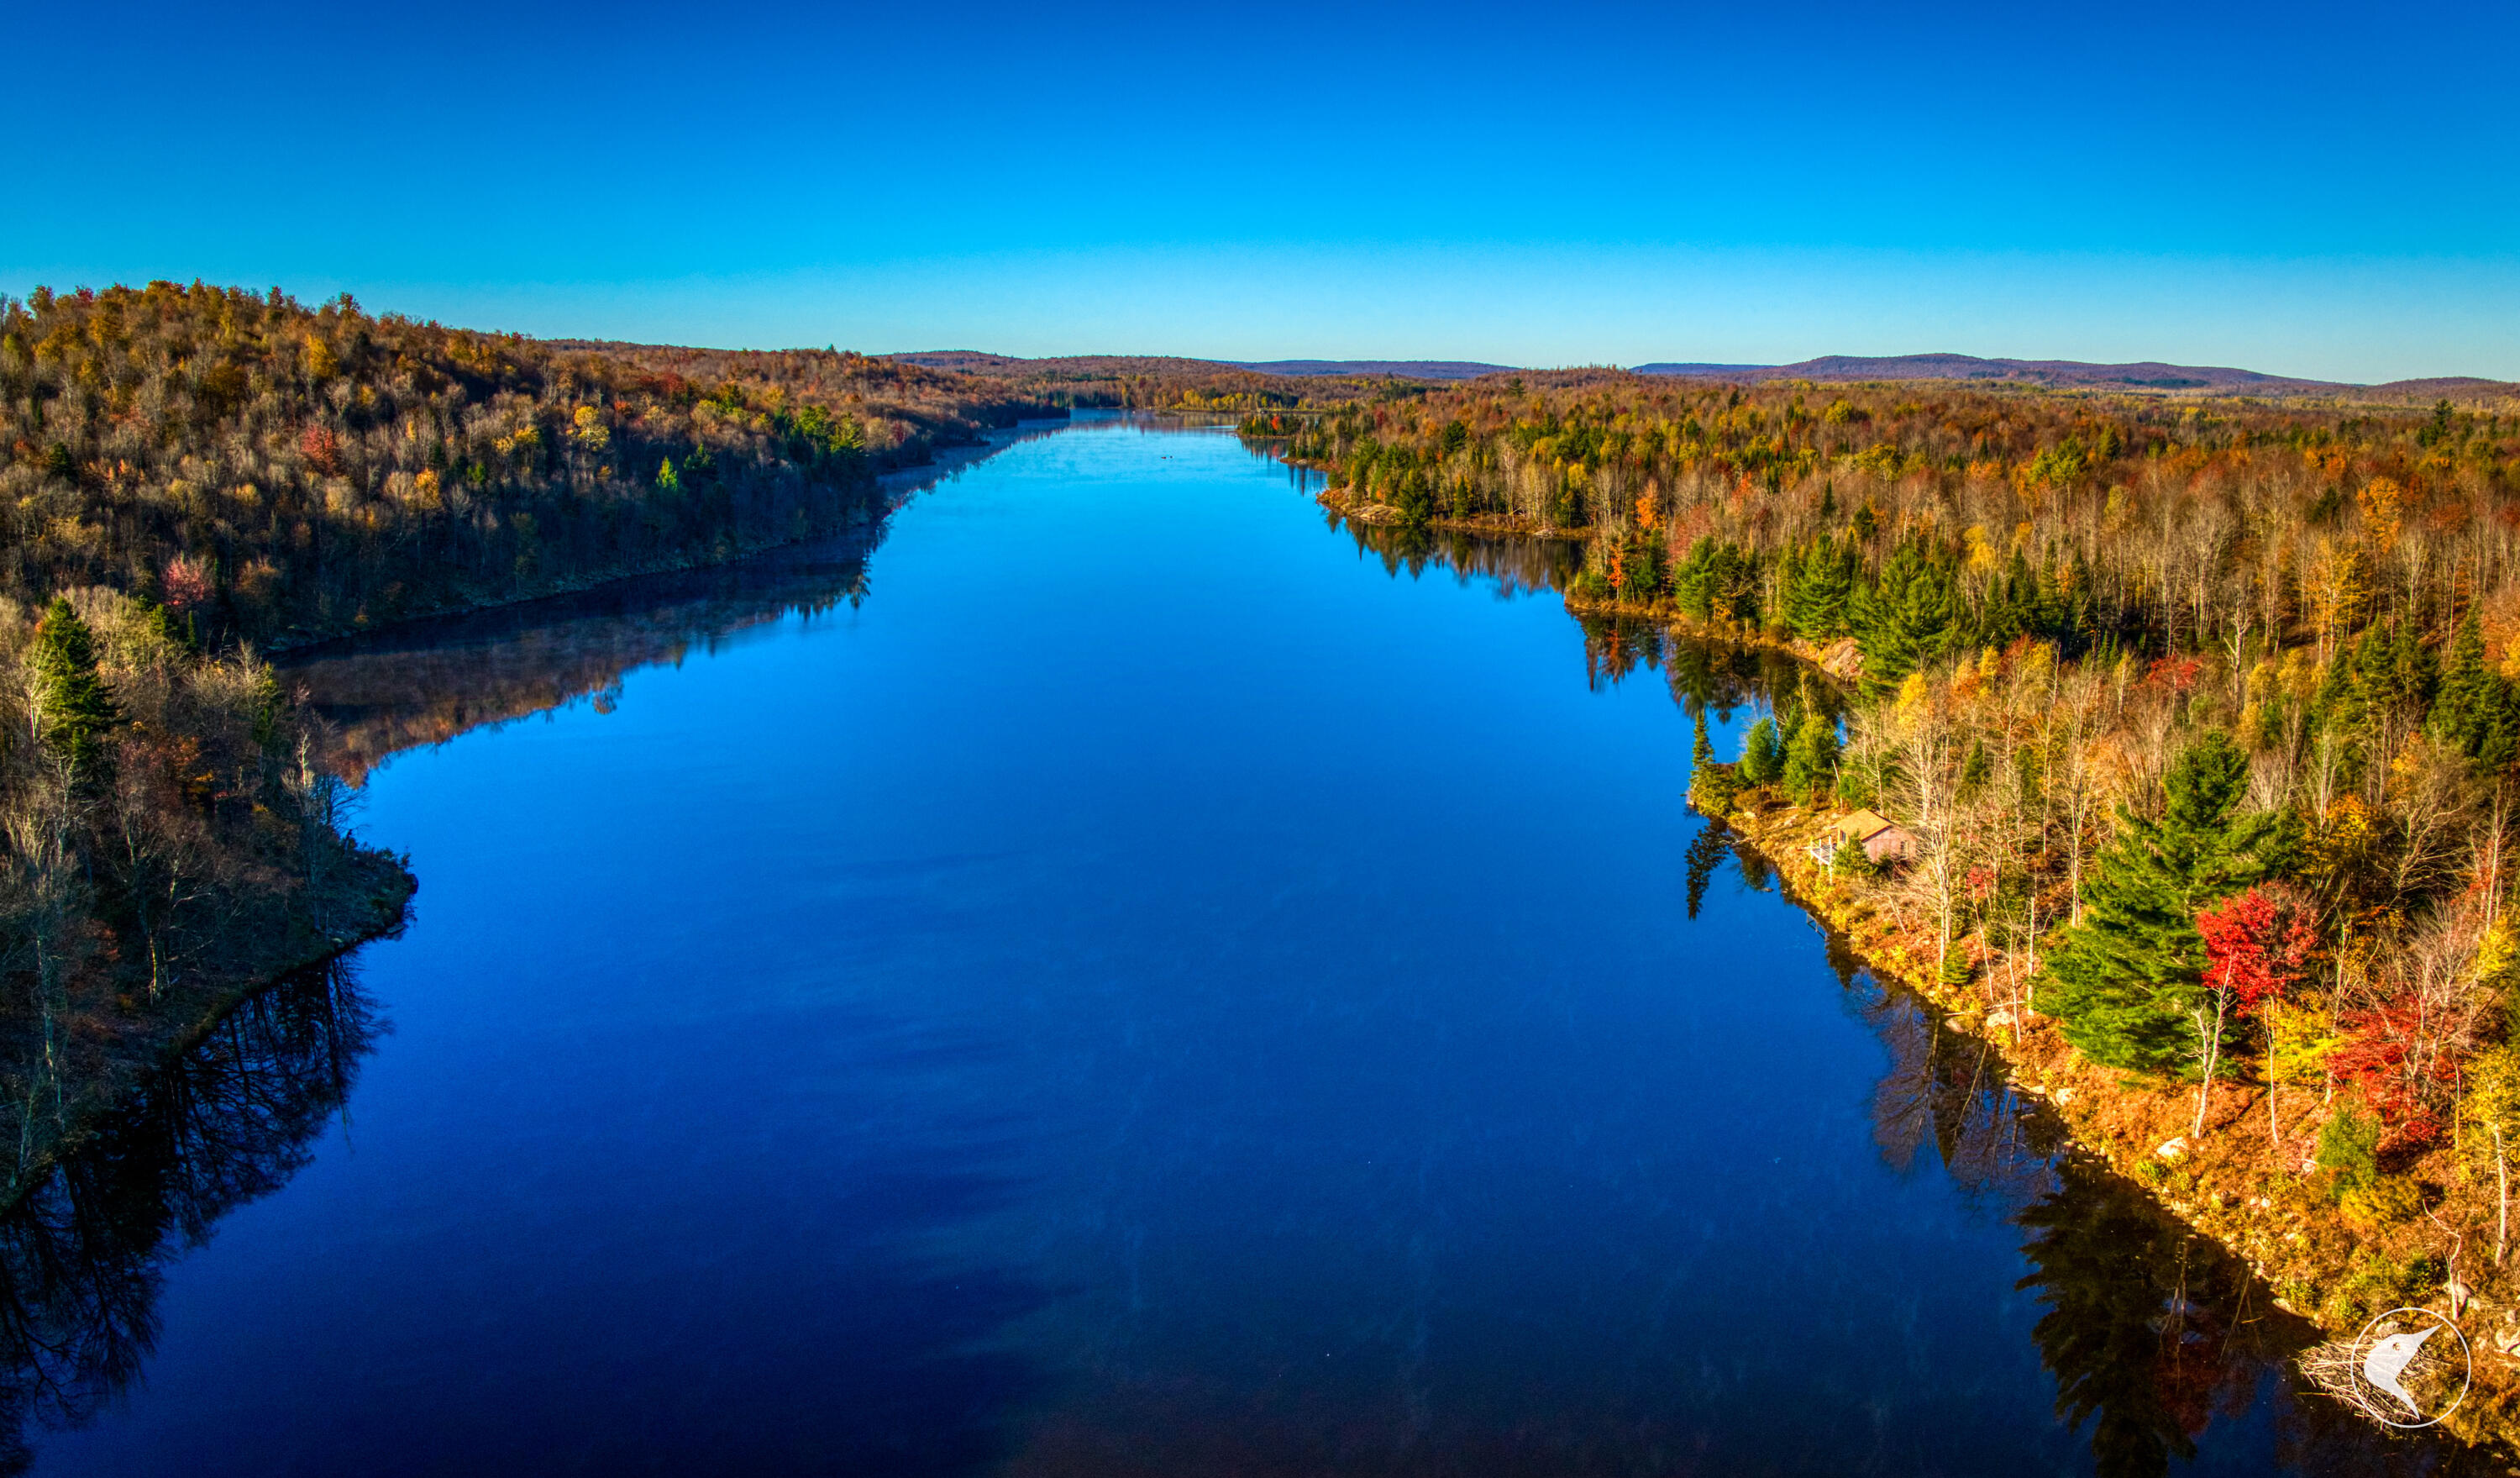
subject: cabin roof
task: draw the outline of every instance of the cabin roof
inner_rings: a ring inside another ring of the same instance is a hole
[[[1868,808],[1860,808],[1833,823],[1833,830],[1846,839],[1860,843],[1867,841],[1886,830],[1898,830],[1896,823]]]

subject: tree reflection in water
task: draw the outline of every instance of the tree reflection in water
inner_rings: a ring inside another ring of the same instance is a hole
[[[1420,578],[1430,566],[1453,574],[1460,584],[1486,583],[1501,600],[1563,589],[1582,569],[1583,545],[1578,541],[1531,536],[1499,536],[1449,530],[1366,525],[1330,510],[1326,516],[1332,531],[1347,530],[1360,554],[1378,559],[1386,574]]]
[[[2445,1438],[2390,1435],[2325,1396],[2305,1393],[2290,1363],[2320,1336],[2311,1324],[2280,1310],[2244,1263],[2169,1215],[2138,1186],[2074,1147],[2057,1116],[2016,1091],[1991,1042],[1946,1027],[1939,1009],[1904,989],[1882,989],[1864,974],[1843,975],[1891,1058],[1874,1093],[1874,1136],[1886,1163],[1904,1175],[1917,1169],[1927,1148],[1960,1193],[2023,1230],[2028,1271],[2019,1281],[2046,1309],[2032,1331],[2045,1366],[2056,1382],[2058,1418],[2090,1432],[2095,1469],[2104,1478],[2151,1478],[2198,1455],[2197,1440],[2216,1419],[2237,1420],[2265,1396],[2273,1403],[2278,1461],[2297,1472],[2416,1473],[2501,1470],[2485,1455]]]
[[[0,1220],[0,1339],[7,1364],[0,1376],[0,1472],[22,1472],[30,1465],[27,1425],[78,1426],[138,1374],[158,1335],[156,1303],[166,1268],[205,1238],[224,1214],[281,1188],[306,1162],[327,1119],[342,1102],[382,1025],[345,958],[296,972],[233,1011],[210,1035],[97,1127],[96,1133]]]
[[[320,762],[354,784],[400,750],[443,744],[462,734],[583,702],[608,715],[619,703],[624,675],[646,666],[680,663],[691,650],[710,651],[792,615],[811,620],[862,602],[871,591],[869,562],[888,531],[890,515],[913,493],[972,464],[968,455],[944,468],[897,481],[887,506],[852,533],[774,549],[734,563],[612,581],[579,593],[412,623],[298,650],[279,660],[284,677],[328,724]],[[1062,423],[991,434],[989,452],[1060,432]]]
[[[2277,1463],[2300,1474],[2503,1472],[2502,1463],[2439,1434],[2390,1434],[2330,1398],[2307,1392],[2291,1362],[2320,1336],[2310,1323],[2282,1312],[2245,1264],[2169,1215],[2141,1189],[2074,1147],[2059,1119],[2016,1090],[1991,1042],[1946,1026],[1943,1012],[1904,988],[1882,988],[1833,932],[1827,943],[1828,965],[1891,1056],[1873,1096],[1874,1137],[1886,1164],[1904,1176],[1937,1163],[1962,1196],[2021,1229],[2029,1270],[2018,1283],[2045,1307],[2032,1334],[2056,1387],[2058,1419],[2090,1431],[2095,1470],[2105,1478],[2148,1478],[2198,1456],[2198,1440],[2216,1419],[2235,1420],[2264,1399],[2271,1404]],[[1587,684],[1597,689],[1657,667],[1682,710],[1719,722],[1784,703],[1842,713],[1842,697],[1782,652],[1690,639],[1649,621],[1582,616]],[[1381,555],[1386,570],[1418,576],[1428,562],[1494,582],[1501,597],[1562,588],[1576,568],[1570,559],[1519,546],[1547,544],[1350,526],[1362,546]],[[1773,886],[1772,870],[1719,823],[1700,827],[1687,851],[1687,913],[1696,919],[1711,882],[1729,856],[1753,889]]]

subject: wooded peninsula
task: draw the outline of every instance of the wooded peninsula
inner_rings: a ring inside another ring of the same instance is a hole
[[[2511,1210],[2520,1158],[2520,946],[2504,881],[2520,823],[2520,403],[2502,387],[2428,404],[2262,402],[1954,384],[1726,386],[1599,375],[1496,378],[1403,397],[1245,419],[1244,438],[1326,474],[1325,506],[1385,531],[1515,531],[1567,541],[1565,602],[1588,620],[1652,624],[1797,653],[1804,671],[1724,761],[1699,718],[1692,803],[1750,841],[1875,968],[1915,986],[2005,1052],[2024,1090],[2048,1098],[2087,1145],[2258,1267],[2284,1304],[2344,1341],[2386,1309],[2425,1304],[2458,1317],[2475,1345],[2478,1389],[2451,1419],[2462,1436],[2510,1442],[2520,1405],[2520,1240]],[[2304,1364],[2343,1384],[2334,1350]]]

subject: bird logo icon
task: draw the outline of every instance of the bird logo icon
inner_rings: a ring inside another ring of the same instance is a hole
[[[2356,1342],[2362,1404],[2373,1418],[2396,1428],[2428,1427],[2448,1417],[2465,1396],[2471,1369],[2465,1337],[2446,1317],[2430,1310],[2401,1307],[2372,1319]],[[2446,1331],[2450,1339],[2434,1343]]]

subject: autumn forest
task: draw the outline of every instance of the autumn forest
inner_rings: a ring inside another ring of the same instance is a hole
[[[2294,1307],[2339,1331],[2395,1303],[2520,1297],[2510,1182],[2520,1151],[2520,950],[2505,881],[2520,824],[2520,403],[2277,404],[1948,386],[1683,386],[1635,380],[1555,386],[1473,385],[1393,402],[1246,419],[1244,437],[1325,471],[1332,516],[1408,533],[1507,529],[1568,542],[1567,605],[1593,623],[1655,623],[1800,654],[1808,666],[1730,760],[1700,742],[1696,804],[1765,849],[1876,965],[1917,983],[2005,1047],[2088,1141],[2253,1260]],[[2462,1417],[2470,1433],[2502,1433],[2510,1390]],[[1848,815],[1886,818],[1888,848],[1857,846]]]

